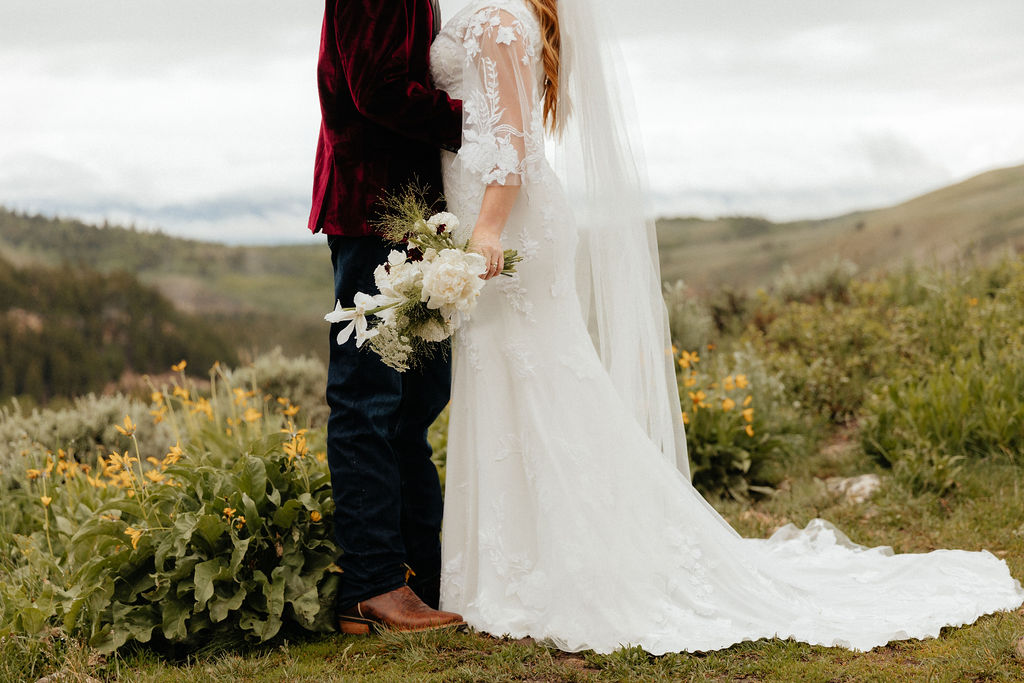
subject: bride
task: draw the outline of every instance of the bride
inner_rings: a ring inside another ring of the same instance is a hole
[[[442,604],[481,631],[547,640],[565,650],[609,651],[636,644],[653,654],[723,648],[744,640],[776,637],[864,651],[892,640],[936,636],[943,626],[968,624],[984,614],[1018,607],[1024,593],[1003,562],[987,552],[944,551],[894,556],[889,549],[860,547],[819,519],[801,531],[789,526],[768,540],[742,539],[691,486],[651,226],[644,218],[642,191],[619,109],[621,102],[594,0],[506,0],[475,0],[444,27],[431,52],[435,84],[465,102],[463,148],[444,157],[445,191],[450,207],[473,232],[465,234],[489,261],[489,279],[501,271],[502,248],[515,248],[525,258],[514,278],[498,277],[483,291],[473,320],[460,330],[455,342],[443,542]],[[545,127],[557,134],[557,149],[545,150]],[[558,175],[547,154],[558,157]]]

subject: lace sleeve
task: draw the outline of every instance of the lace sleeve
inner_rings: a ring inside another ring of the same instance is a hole
[[[476,13],[467,24],[463,37],[468,59],[465,70],[463,141],[459,156],[465,169],[489,185],[520,185],[529,182],[539,160],[543,158],[543,125],[539,100],[536,70],[538,53],[523,22],[509,11],[496,8],[485,8]]]

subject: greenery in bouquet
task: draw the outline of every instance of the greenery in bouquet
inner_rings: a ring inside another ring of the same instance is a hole
[[[348,323],[338,333],[337,344],[346,344],[354,335],[357,348],[366,344],[389,366],[400,372],[406,371],[424,357],[429,357],[438,349],[437,344],[448,339],[472,313],[485,282],[482,277],[486,272],[485,258],[473,251],[470,243],[455,236],[461,224],[455,215],[445,212],[431,214],[422,189],[412,188],[385,200],[382,215],[376,225],[379,233],[401,248],[392,251],[385,263],[379,265],[373,273],[378,294],[356,293],[353,307],[343,307],[340,301],[325,319],[333,323]],[[512,249],[504,253],[503,277],[513,275],[521,257]],[[370,317],[376,318],[374,325],[369,322]]]

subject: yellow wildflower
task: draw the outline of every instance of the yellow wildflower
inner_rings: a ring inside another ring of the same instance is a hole
[[[255,409],[250,406],[243,415],[243,419],[247,422],[251,423],[260,420],[263,416],[262,412]]]
[[[284,444],[283,447],[284,452],[289,456],[289,460],[304,457],[308,452],[308,446],[304,435],[298,433],[292,440]]]
[[[183,455],[183,452],[180,446],[180,442],[173,445],[165,456],[162,463],[163,468],[177,463]]]
[[[241,529],[245,525],[246,521],[245,517],[239,514],[235,520],[235,525],[237,529]]]
[[[753,422],[754,410],[753,408],[748,408],[741,411],[744,418],[748,423]]]
[[[319,463],[323,463],[326,462],[326,452],[322,451],[315,453],[315,458]]]
[[[708,351],[712,351],[716,349],[716,345],[712,343],[710,343],[706,345],[706,347]]]
[[[119,433],[125,436],[131,436],[135,433],[136,426],[129,415],[126,415],[124,419],[123,426],[119,425],[115,425],[115,427]]]
[[[152,416],[154,424],[158,424],[163,421],[167,411],[166,405],[161,405],[158,410],[150,410],[149,413]]]
[[[969,299],[968,297],[968,302],[969,306],[974,307],[978,305],[980,300],[976,297],[970,297]]]
[[[192,414],[202,413],[211,421],[214,419],[214,415],[212,405],[208,399],[204,397],[200,397],[191,410]]]
[[[749,384],[748,377],[744,374],[740,374],[735,376],[735,383],[738,388],[742,389],[746,388]]]
[[[172,365],[171,370],[174,372],[182,372],[187,366],[187,360],[181,360],[178,364]]]
[[[310,518],[312,522],[316,523],[321,521],[322,517],[321,513],[315,510],[310,513]]]
[[[743,405],[745,407],[749,406],[752,402],[753,401],[753,397],[752,395],[748,395],[744,400]]]
[[[703,403],[703,402],[706,397],[705,391],[699,390],[696,392],[688,392],[692,402],[696,405]]]
[[[223,513],[229,520],[233,518],[236,512],[236,509],[230,507],[226,507],[223,509]]]
[[[137,548],[140,539],[144,531],[135,529],[131,527],[126,527],[124,534],[130,537],[132,546],[133,549]]]
[[[157,405],[163,405],[164,401],[163,393],[158,391],[151,392],[151,402]]]
[[[731,391],[735,389],[735,384],[734,379],[732,375],[730,375],[723,380],[723,389],[727,391]]]
[[[282,414],[288,417],[292,417],[296,415],[300,411],[300,407],[296,405],[291,405],[282,411]]]
[[[688,425],[690,422],[689,414],[687,412],[683,412],[682,415],[682,420],[685,425]]]
[[[29,480],[34,480],[38,478],[42,474],[41,470],[37,469],[29,469],[26,471],[26,475]]]
[[[735,401],[730,398],[725,398],[722,402],[722,409],[724,412],[728,412],[732,410],[736,405]]]
[[[52,501],[52,497],[48,496],[41,496],[40,499],[44,507],[48,507]]]
[[[189,398],[189,391],[183,387],[175,385],[172,392],[174,396],[179,397],[186,400]]]
[[[697,379],[695,374],[691,374],[684,382],[685,387],[694,387],[697,383]]]
[[[691,352],[684,350],[681,354],[680,358],[678,362],[681,367],[688,369],[694,364],[699,363],[700,359],[697,352]]]
[[[755,433],[753,428],[751,424],[747,424],[745,428],[745,431],[748,436],[753,437]]]
[[[60,448],[59,450],[58,448],[58,459],[62,461],[66,460],[67,456],[66,451],[65,453],[64,449]]]
[[[165,475],[155,470],[146,470],[145,475],[148,479],[154,483],[159,483],[163,481],[165,477]]]

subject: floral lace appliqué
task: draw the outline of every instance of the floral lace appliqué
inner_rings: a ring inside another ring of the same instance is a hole
[[[533,306],[527,297],[527,292],[516,275],[511,277],[501,277],[498,281],[497,287],[505,296],[512,308],[532,321],[532,314]]]
[[[522,184],[528,177],[537,175],[537,169],[543,158],[543,123],[541,113],[533,101],[536,93],[529,87],[521,93],[514,83],[533,84],[537,81],[537,49],[524,23],[508,11],[497,7],[488,7],[472,15],[463,29],[462,45],[466,55],[464,80],[469,84],[465,92],[458,93],[464,101],[465,120],[464,141],[458,155],[467,171],[479,176],[484,184]],[[501,72],[495,54],[502,50],[511,51],[523,64],[522,72],[512,74]]]
[[[521,379],[526,379],[535,374],[535,365],[532,359],[532,356],[525,344],[514,342],[506,342],[503,347],[503,351],[509,360],[514,373]]]

